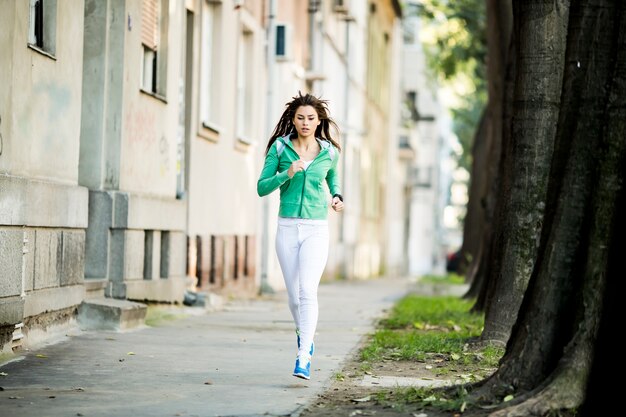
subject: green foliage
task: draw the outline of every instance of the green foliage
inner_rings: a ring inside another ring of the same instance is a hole
[[[420,15],[424,26],[422,39],[429,67],[441,82],[456,91],[459,100],[452,110],[454,132],[457,136],[463,149],[463,154],[457,163],[469,171],[471,164],[471,149],[475,132],[487,100],[486,58],[487,54],[486,27],[486,13],[484,0],[423,0],[419,2],[405,2],[405,15]]]

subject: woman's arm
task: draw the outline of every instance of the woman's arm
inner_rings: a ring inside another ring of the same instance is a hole
[[[330,193],[333,197],[337,195],[341,196],[341,189],[338,178],[337,173],[337,169],[339,157],[339,154],[336,150],[336,155],[326,176],[326,181],[328,185]]]
[[[289,179],[288,170],[278,173],[277,172],[279,161],[276,149],[276,143],[270,149],[266,156],[264,166],[260,175],[260,177],[257,183],[257,194],[262,197],[269,194],[285,183]]]

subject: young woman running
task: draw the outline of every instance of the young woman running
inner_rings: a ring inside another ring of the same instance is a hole
[[[337,131],[336,123],[328,116],[327,102],[309,94],[303,96],[300,92],[286,107],[267,145],[265,161],[257,186],[258,196],[265,196],[280,187],[280,203],[276,244],[276,250],[289,298],[289,306],[296,328],[298,351],[293,376],[310,380],[310,365],[314,347],[313,341],[318,319],[317,289],[328,257],[329,236],[327,220],[328,195],[323,185],[325,181],[332,196],[331,207],[338,213],[344,208],[337,172],[340,146],[330,135],[331,126]]]

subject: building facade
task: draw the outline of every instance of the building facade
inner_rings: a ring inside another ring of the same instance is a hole
[[[88,189],[80,185],[78,168],[81,131],[83,52],[83,1],[70,2],[50,1],[42,5],[35,2],[3,0],[0,4],[0,51],[0,119],[0,346],[3,350],[22,345],[25,339],[36,340],[48,329],[65,327],[74,320],[77,307],[84,299],[85,233],[88,223]]]
[[[66,2],[55,0],[1,1],[0,76],[9,82],[0,84],[0,345],[5,351],[56,327],[72,326],[80,303],[98,299],[110,299],[181,303],[187,290],[208,291],[237,296],[256,294],[260,288],[279,290],[284,286],[274,249],[278,193],[260,200],[256,194],[256,183],[263,162],[266,143],[287,102],[301,90],[328,100],[332,118],[339,124],[340,166],[346,209],[341,215],[329,212],[332,249],[324,278],[360,279],[386,274],[402,275],[408,272],[416,245],[417,192],[411,184],[416,158],[432,156],[413,130],[403,130],[402,104],[408,90],[424,88],[402,84],[402,10],[398,0],[81,0]]]

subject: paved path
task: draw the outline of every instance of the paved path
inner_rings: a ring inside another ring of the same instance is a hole
[[[232,302],[222,311],[210,313],[188,308],[171,309],[179,313],[188,312],[187,317],[128,332],[80,332],[59,343],[25,353],[23,358],[0,367],[0,388],[0,416],[30,417],[83,416],[90,417],[141,416],[297,416],[303,406],[323,391],[348,355],[352,353],[362,336],[373,329],[374,319],[378,317],[410,288],[408,280],[379,280],[323,284],[319,290],[320,313],[311,381],[305,381],[291,376],[295,359],[296,339],[284,293],[258,300]]]

